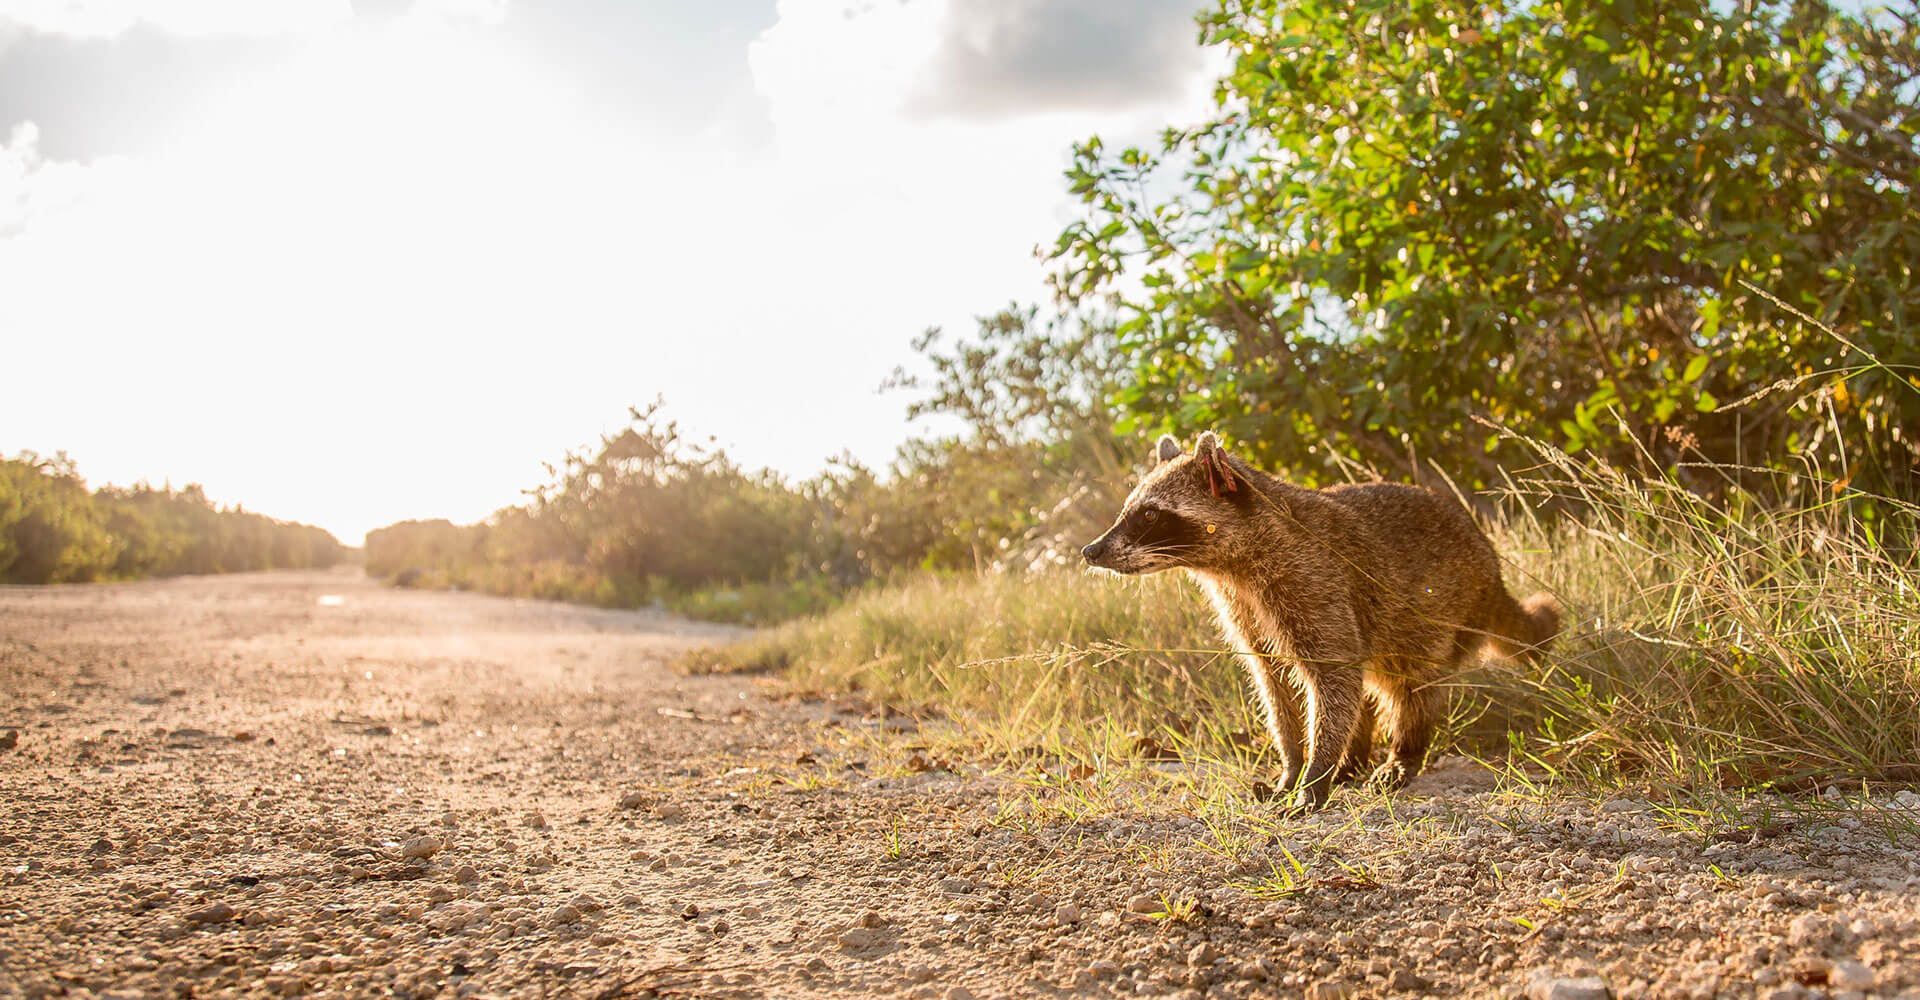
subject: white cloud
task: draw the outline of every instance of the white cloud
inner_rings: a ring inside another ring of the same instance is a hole
[[[14,124],[5,143],[0,145],[0,241],[22,234],[30,224],[57,225],[59,220],[84,205],[90,197],[111,187],[127,168],[126,161],[113,157],[85,163],[45,158],[39,148],[39,130],[32,121]]]

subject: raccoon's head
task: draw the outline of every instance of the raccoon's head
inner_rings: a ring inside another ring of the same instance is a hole
[[[1192,454],[1184,452],[1176,439],[1167,434],[1158,441],[1154,466],[1130,494],[1112,528],[1081,550],[1089,565],[1125,574],[1145,574],[1179,567],[1208,568],[1230,540],[1247,504],[1253,501],[1253,487],[1229,465],[1228,456],[1212,431],[1201,435]]]

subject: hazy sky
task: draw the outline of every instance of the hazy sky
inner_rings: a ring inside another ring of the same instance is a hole
[[[664,396],[670,414],[748,463],[809,475],[842,450],[880,466],[908,433],[903,398],[875,391],[923,327],[971,330],[973,316],[1045,294],[1032,252],[1072,216],[1061,172],[1078,137],[1145,138],[1204,109],[1211,79],[1186,0],[0,0],[0,452],[67,450],[91,482],[203,482],[213,499],[327,527],[352,544],[369,528],[412,516],[477,520],[543,479],[542,464],[623,424],[627,407]]]

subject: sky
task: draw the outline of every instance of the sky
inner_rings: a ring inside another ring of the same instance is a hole
[[[216,501],[325,527],[352,545],[369,529],[411,517],[477,521],[545,479],[544,466],[624,425],[629,407],[664,399],[666,414],[746,465],[807,477],[842,453],[881,468],[910,433],[904,396],[877,390],[927,326],[959,333],[1009,302],[1045,302],[1044,265],[1033,254],[1076,215],[1062,175],[1075,140],[1148,141],[1165,126],[1202,117],[1219,67],[1195,42],[1194,0],[0,0],[0,453],[67,451],[91,484],[201,483]]]

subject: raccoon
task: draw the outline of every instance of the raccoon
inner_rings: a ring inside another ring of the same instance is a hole
[[[1387,736],[1388,756],[1368,780],[1384,788],[1400,788],[1419,772],[1446,704],[1443,680],[1482,652],[1529,659],[1538,656],[1559,633],[1561,608],[1544,592],[1517,602],[1502,585],[1498,557],[1463,506],[1424,488],[1390,483],[1346,484],[1313,491],[1288,484],[1227,453],[1214,433],[1206,432],[1188,454],[1171,435],[1159,439],[1153,467],[1130,494],[1113,526],[1081,551],[1089,565],[1128,575],[1184,568],[1212,602],[1224,636],[1249,674],[1281,761],[1280,790],[1294,793],[1292,808],[1305,811],[1324,805],[1335,782],[1367,774],[1376,720]]]

